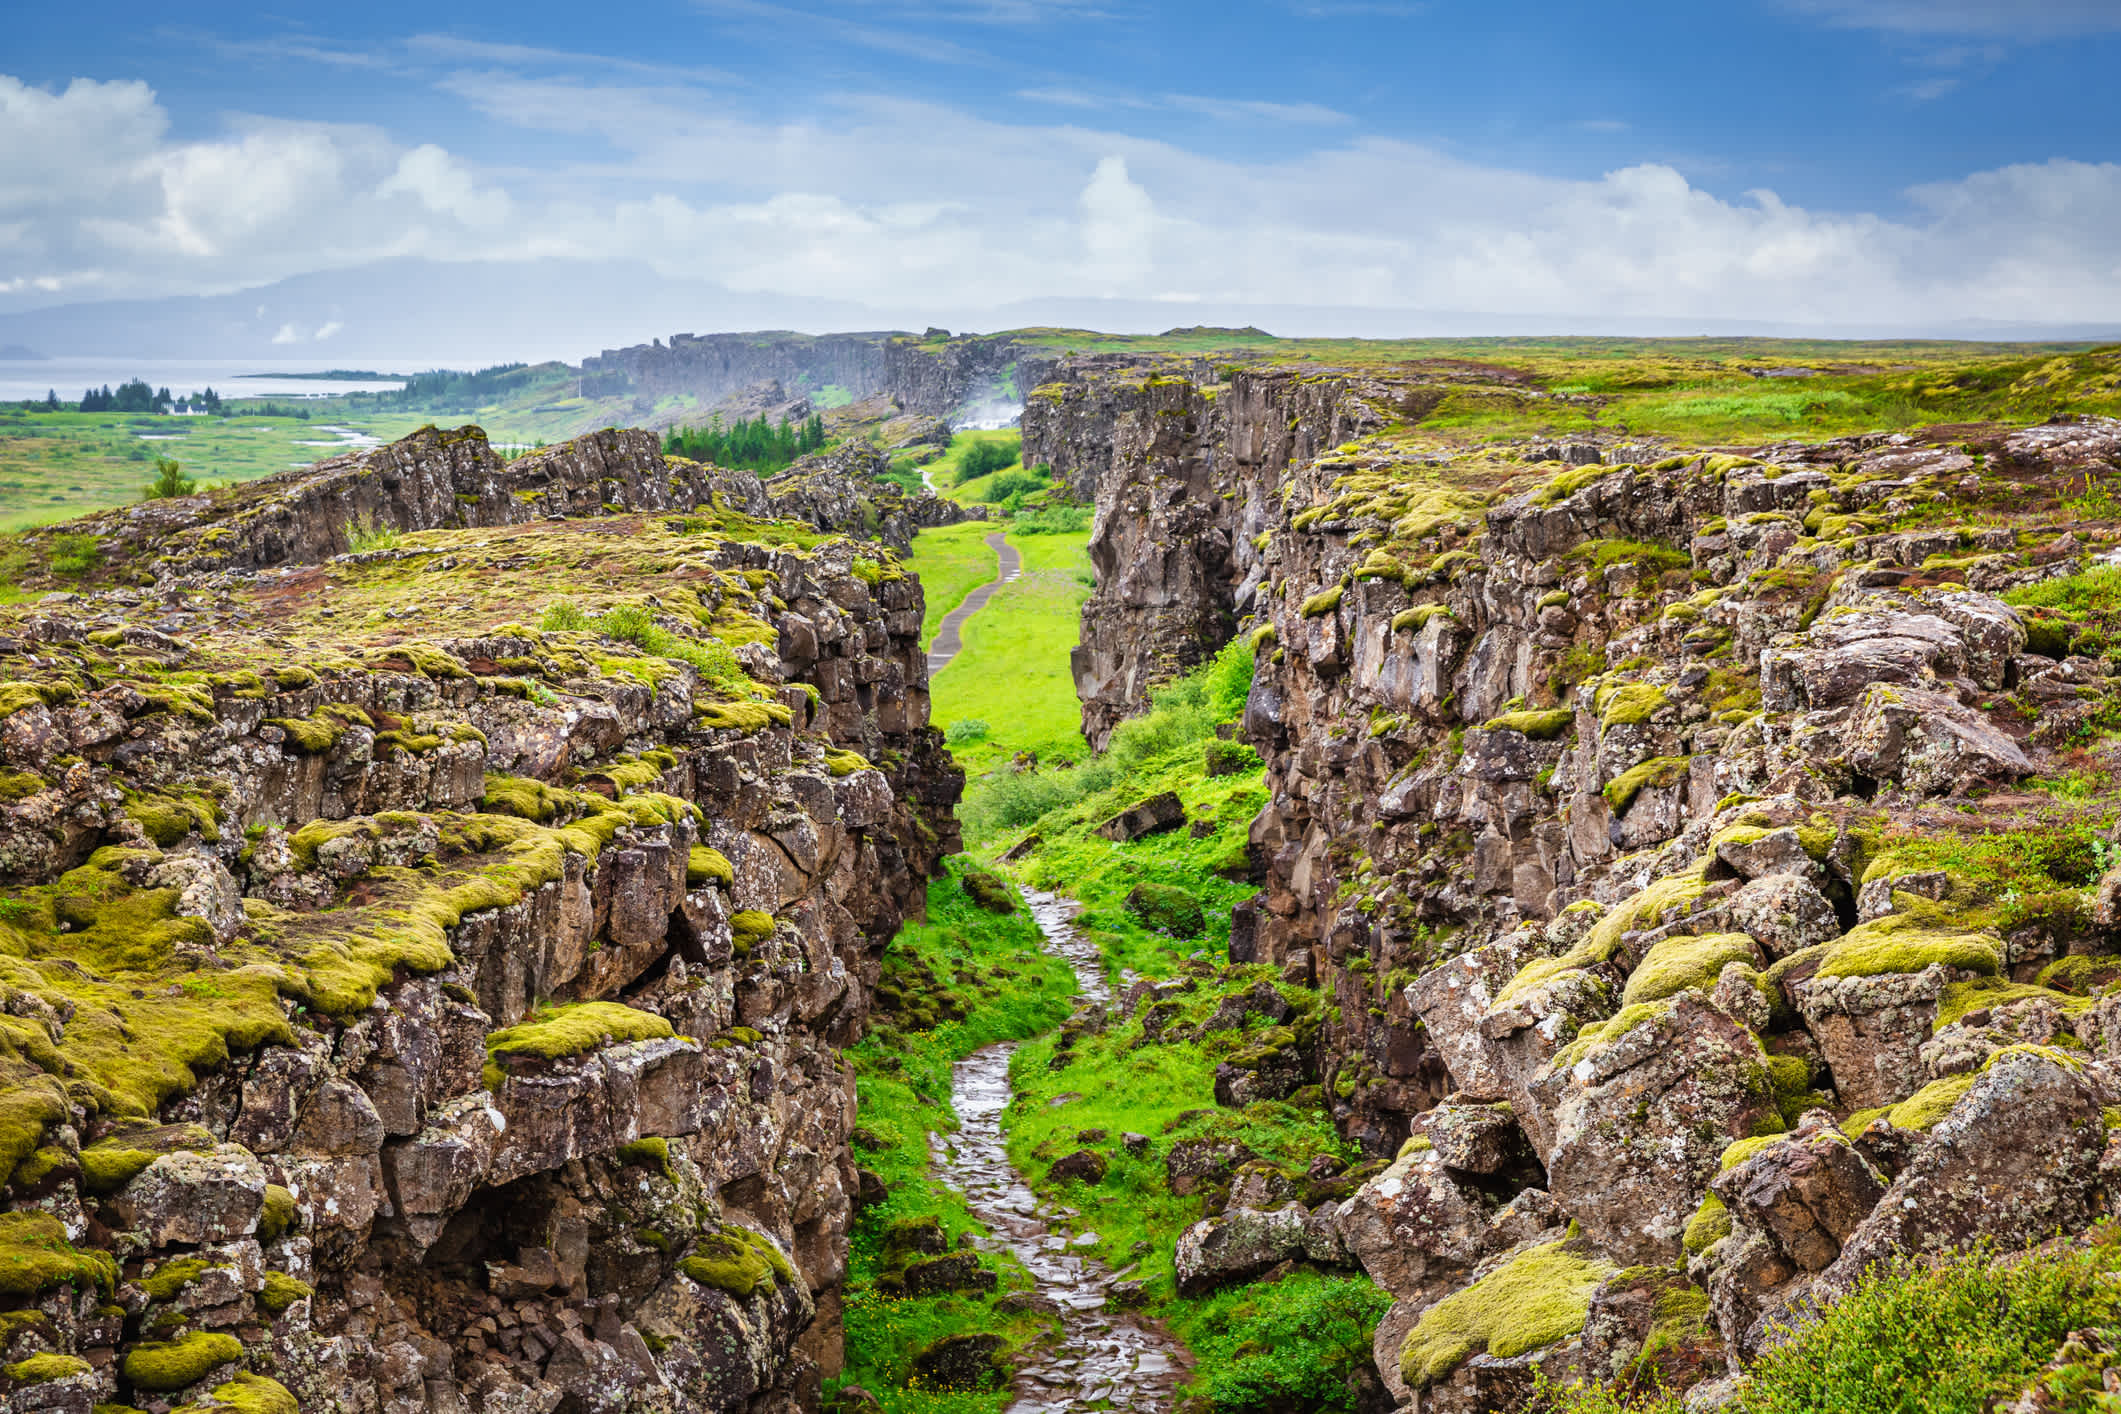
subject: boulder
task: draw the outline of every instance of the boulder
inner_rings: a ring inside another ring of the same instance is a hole
[[[1123,907],[1146,927],[1179,938],[1197,937],[1206,923],[1199,899],[1185,889],[1148,882],[1136,885],[1126,896]]]
[[[1537,1163],[1508,1103],[1474,1104],[1453,1098],[1415,1117],[1413,1131],[1428,1140],[1445,1166],[1457,1172],[1488,1176],[1518,1172]]]
[[[932,1343],[915,1356],[912,1368],[919,1383],[927,1388],[951,1391],[974,1391],[998,1388],[1007,1383],[1011,1373],[1005,1354],[1009,1345],[1003,1337],[988,1332],[947,1336]]]
[[[1803,846],[1798,831],[1793,827],[1786,826],[1770,830],[1753,840],[1728,839],[1719,841],[1715,849],[1721,861],[1748,881],[1776,875],[1818,876],[1820,868]]]
[[[1555,1114],[1555,1143],[1546,1158],[1551,1194],[1602,1251],[1626,1263],[1669,1263],[1680,1255],[1682,1234],[1729,1144],[1776,1120],[1766,1057],[1752,1032],[1690,989],[1643,1011],[1633,1007],[1596,1038],[1563,1056],[1538,1081]]]
[[[1302,1207],[1294,1204],[1271,1213],[1239,1208],[1195,1224],[1180,1237],[1173,1256],[1180,1295],[1195,1296],[1232,1281],[1248,1279],[1282,1262],[1304,1256],[1307,1214]]]
[[[1494,1201],[1484,1192],[1447,1169],[1439,1152],[1418,1139],[1382,1173],[1370,1179],[1340,1207],[1335,1220],[1343,1247],[1377,1284],[1402,1300],[1432,1301],[1461,1279],[1491,1250]]]
[[[1610,1018],[1620,1007],[1622,976],[1610,963],[1599,964],[1560,972],[1494,1005],[1481,1020],[1480,1029],[1491,1069],[1500,1077],[1515,1116],[1543,1162],[1549,1162],[1556,1135],[1553,1090],[1534,1083],[1546,1072],[1549,1062],[1586,1028]]]
[[[1761,1350],[1771,1325],[1791,1320],[1792,1306],[1810,1287],[1813,1274],[1825,1269],[1839,1256],[1842,1244],[1871,1213],[1885,1190],[1884,1180],[1842,1134],[1825,1126],[1813,1126],[1762,1148],[1716,1178],[1711,1189],[1730,1215],[1731,1231],[1710,1282],[1710,1305],[1717,1325],[1731,1349],[1749,1360]]]
[[[1457,1093],[1468,1100],[1502,1100],[1511,1093],[1502,1073],[1490,1062],[1481,1024],[1495,997],[1522,966],[1520,951],[1490,944],[1450,960],[1417,978],[1404,989],[1409,1005],[1420,1018],[1432,1043],[1436,1046]]]
[[[1794,985],[1794,999],[1808,1031],[1817,1040],[1831,1070],[1837,1095],[1843,1104],[1855,1110],[1893,1104],[1915,1093],[1929,1078],[1920,1050],[1930,1037],[1943,989],[1960,975],[1940,961],[1918,972],[1808,979]]]
[[[1049,1171],[1049,1178],[1056,1182],[1075,1181],[1094,1186],[1102,1182],[1107,1172],[1107,1160],[1101,1153],[1090,1149],[1079,1149],[1054,1163]]]
[[[1099,825],[1094,832],[1102,837],[1117,843],[1126,843],[1154,834],[1176,829],[1186,822],[1184,808],[1176,793],[1167,791],[1140,802]]]
[[[256,1231],[264,1203],[267,1178],[264,1168],[248,1150],[234,1145],[222,1145],[207,1153],[180,1151],[160,1155],[120,1190],[111,1203],[124,1229],[144,1233],[152,1245],[212,1243],[246,1236]]]
[[[1834,939],[1842,934],[1842,922],[1834,907],[1812,878],[1798,872],[1777,872],[1754,879],[1730,897],[1727,903],[1730,927],[1753,937],[1772,958],[1780,959],[1792,953]]]
[[[1926,794],[1963,793],[1969,786],[2017,779],[2034,771],[2034,764],[2017,742],[1981,714],[1945,694],[1880,683],[1869,688],[1855,707],[1844,735],[1848,761],[1854,769],[1877,780],[1895,781],[1908,790]]]
[[[1200,1187],[1229,1183],[1236,1168],[1255,1159],[1254,1152],[1240,1143],[1199,1138],[1178,1141],[1165,1155],[1166,1184],[1173,1194],[1184,1196],[1197,1191]]]
[[[2004,1248],[2029,1244],[2061,1231],[2081,1231],[2104,1209],[2100,1162],[2106,1143],[2101,1092],[2066,1054],[2033,1046],[2001,1051],[1941,1121],[1869,1215],[1842,1244],[1839,1256],[1816,1280],[1814,1292],[1831,1298],[1846,1293],[1869,1264],[1900,1253],[1927,1254],[1959,1247],[1986,1237]]]
[[[905,1268],[903,1276],[906,1291],[914,1296],[930,1295],[945,1292],[972,1292],[993,1290],[998,1282],[995,1273],[981,1265],[976,1255],[968,1252],[937,1257],[912,1263]]]

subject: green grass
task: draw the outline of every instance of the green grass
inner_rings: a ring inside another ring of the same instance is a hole
[[[962,603],[971,590],[994,579],[998,573],[998,558],[984,540],[998,528],[985,522],[973,521],[921,530],[914,539],[912,554],[904,566],[919,576],[924,590],[925,605],[921,636],[923,650],[931,643],[944,617]]]
[[[950,1104],[951,1066],[985,1045],[1034,1035],[1054,1026],[1071,1010],[1075,979],[1063,962],[1040,951],[1038,930],[1024,910],[1001,916],[978,908],[961,886],[964,860],[929,888],[929,921],[903,929],[891,945],[882,1000],[898,999],[894,1009],[879,1012],[869,1036],[847,1053],[857,1075],[858,1123],[875,1142],[856,1145],[857,1161],[883,1178],[890,1196],[861,1212],[853,1228],[845,1302],[847,1365],[843,1379],[875,1392],[891,1414],[992,1414],[1008,1403],[1006,1394],[939,1393],[904,1388],[914,1355],[938,1338],[968,1331],[994,1331],[1021,1345],[1050,1333],[1053,1323],[1035,1314],[1007,1315],[993,1311],[994,1296],[891,1297],[877,1288],[886,1271],[885,1238],[895,1224],[934,1217],[953,1247],[960,1232],[981,1231],[958,1192],[933,1177],[928,1136],[958,1127]],[[1012,1260],[989,1257],[1001,1281],[998,1294],[1031,1288],[1031,1278]],[[959,1014],[930,1026],[923,1023],[938,1009]]]
[[[1080,609],[1089,592],[1087,533],[1009,537],[1023,559],[1019,578],[997,589],[982,610],[966,619],[961,653],[931,681],[931,720],[947,729],[954,721],[977,720],[991,724],[985,739],[952,746],[957,759],[975,776],[1025,750],[1036,752],[1042,763],[1078,760],[1086,754],[1068,655],[1078,641]]]
[[[316,411],[309,421],[286,417],[183,417],[112,413],[26,412],[10,408],[0,411],[0,531],[20,529],[140,500],[156,474],[155,457],[173,457],[201,490],[250,480],[338,454],[342,448],[302,446],[303,441],[335,441],[321,426],[350,426],[386,441],[406,434],[426,420],[405,415],[346,419]]]

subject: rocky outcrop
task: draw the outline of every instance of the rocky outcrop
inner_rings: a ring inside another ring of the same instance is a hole
[[[625,497],[673,496],[707,474],[689,463],[579,483],[562,468],[627,466],[633,439],[599,437],[497,468],[482,437],[428,434],[243,495],[248,524],[279,529],[249,548],[214,549],[198,527],[178,533],[157,595],[130,588],[3,610],[0,772],[8,1006],[16,1025],[1,1078],[8,1301],[43,1313],[11,1327],[9,1357],[79,1356],[84,1398],[161,1411],[242,1378],[282,1385],[304,1409],[796,1410],[838,1364],[838,1291],[857,1181],[851,1074],[836,1051],[861,1035],[884,946],[955,845],[959,776],[928,723],[919,588],[870,545],[830,538],[805,553],[786,546],[788,528],[718,514],[624,514]],[[389,548],[305,563],[347,505],[391,506],[407,536]],[[465,521],[489,483],[614,508],[592,519]],[[723,511],[766,497],[729,481]]]
[[[1366,371],[1227,369],[1208,382],[1175,368],[1103,359],[1074,363],[1026,409],[1026,443],[1099,501],[1077,685],[1093,740],[1145,705],[1147,688],[1240,633],[1257,647],[1243,734],[1266,761],[1268,798],[1250,833],[1263,888],[1232,923],[1232,960],[1270,964],[1328,1002],[1312,1058],[1342,1134],[1394,1165],[1333,1215],[1342,1242],[1399,1302],[1379,1333],[1379,1366],[1417,1349],[1423,1407],[1515,1406],[1532,1374],[1654,1343],[1684,1380],[1713,1378],[1885,1256],[2080,1230],[2111,1200],[2093,1109],[2121,1078],[2103,1060],[2116,911],[2104,906],[2105,817],[2018,794],[2121,710],[2121,687],[2088,586],[2107,573],[2054,499],[2121,467],[2121,424],[2097,419],[1709,452],[1595,441],[1458,448],[1406,428],[1447,396],[1530,405],[1550,395],[1503,370],[1454,365]],[[1459,1297],[1527,1270],[1514,1246],[1564,1228],[1575,1246],[1540,1248],[1586,1297],[1536,1348],[1445,1359],[1483,1302]],[[1615,1294],[1593,1328],[1594,1274],[1684,1262],[1688,1329],[1651,1336],[1638,1315],[1672,1303]],[[1521,1145],[1512,1161],[1477,1157],[1501,1114]]]

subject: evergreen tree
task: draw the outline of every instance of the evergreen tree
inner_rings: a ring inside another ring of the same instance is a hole
[[[44,404],[44,411],[51,412],[56,412],[61,410],[62,405],[57,397],[55,389],[49,389]]]

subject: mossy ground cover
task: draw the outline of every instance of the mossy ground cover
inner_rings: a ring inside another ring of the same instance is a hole
[[[1001,1283],[996,1294],[891,1295],[889,1279],[906,1255],[890,1248],[893,1229],[933,1220],[954,1252],[959,1233],[982,1231],[959,1194],[934,1177],[929,1136],[957,1128],[950,1102],[952,1065],[985,1045],[1032,1036],[1057,1024],[1071,1010],[1074,979],[1065,964],[1041,951],[1039,930],[1021,906],[1009,914],[992,913],[964,888],[970,862],[957,859],[947,877],[930,885],[928,922],[906,926],[894,940],[869,1035],[847,1053],[856,1071],[860,1111],[855,1158],[885,1181],[888,1197],[862,1210],[853,1228],[845,1310],[848,1364],[843,1380],[870,1388],[893,1414],[992,1414],[1010,1401],[1001,1393],[951,1393],[907,1388],[913,1357],[934,1341],[953,1334],[992,1330],[1019,1346],[1053,1334],[1053,1322],[1034,1313],[1006,1314],[993,1310],[998,1295],[1031,1287],[1030,1278],[1014,1263],[990,1257]]]
[[[931,681],[931,719],[951,737],[953,755],[975,777],[1028,750],[1043,764],[1081,759],[1086,753],[1068,657],[1078,640],[1080,611],[1090,587],[1086,534],[1011,535],[1009,540],[1023,558],[1019,578],[998,588],[982,609],[963,624],[961,653]],[[961,724],[983,724],[984,731]]]
[[[905,567],[920,578],[925,601],[921,640],[924,649],[929,645],[945,616],[960,605],[972,590],[998,577],[998,558],[985,539],[999,527],[985,522],[973,521],[921,530],[915,537],[912,555]]]

